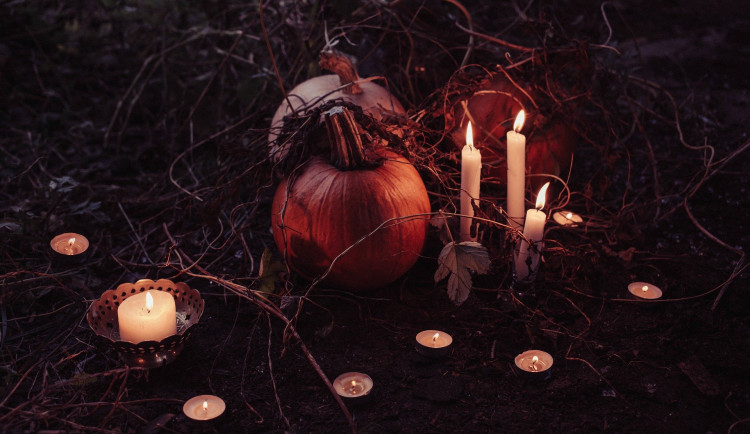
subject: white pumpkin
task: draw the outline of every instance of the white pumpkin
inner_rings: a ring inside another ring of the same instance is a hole
[[[295,111],[304,113],[327,101],[340,98],[347,102],[360,106],[366,114],[378,120],[382,120],[384,114],[406,115],[402,105],[388,90],[372,81],[361,81],[353,64],[343,55],[333,52],[323,52],[321,56],[320,67],[336,73],[312,78],[294,87],[288,94],[288,103],[286,98],[277,109],[272,119],[268,140],[270,158],[275,162],[286,156],[290,143],[276,143],[278,132],[283,127],[283,118]]]

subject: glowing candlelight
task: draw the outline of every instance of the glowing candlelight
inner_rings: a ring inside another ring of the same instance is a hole
[[[150,313],[154,305],[154,301],[153,297],[150,292],[146,292],[146,299],[145,303],[146,307],[148,313]]]
[[[581,224],[583,220],[581,216],[575,213],[568,211],[561,211],[555,212],[552,216],[555,222],[562,226],[576,227],[580,222]]]
[[[532,359],[530,367],[532,371],[538,371],[538,367],[536,366],[539,360],[538,356],[536,355],[535,354],[532,358]]]
[[[159,341],[177,333],[176,305],[174,298],[171,293],[164,291],[150,290],[133,295],[123,300],[119,307],[117,316],[121,340],[136,343],[147,341]]]
[[[212,395],[200,395],[192,398],[183,404],[183,412],[188,418],[199,421],[206,421],[214,419],[222,415],[226,408],[225,402],[219,397]]]
[[[628,285],[628,289],[631,294],[636,297],[642,299],[652,300],[661,298],[662,294],[662,290],[657,286],[650,283],[642,282],[633,282]]]
[[[416,335],[416,349],[421,354],[430,357],[441,357],[447,354],[453,341],[452,336],[443,331],[435,330],[424,330]]]
[[[87,238],[82,235],[74,233],[64,233],[54,237],[50,243],[51,248],[56,252],[62,255],[69,256],[75,256],[83,253],[89,248],[89,242]]]
[[[460,241],[476,241],[476,236],[471,236],[471,231],[474,213],[474,209],[473,204],[476,204],[479,198],[480,192],[481,158],[481,153],[478,149],[474,147],[471,123],[468,123],[466,135],[466,145],[463,147],[461,157],[461,181],[460,204],[460,212],[462,216],[460,220]]]
[[[523,371],[535,374],[544,372],[550,369],[554,361],[551,355],[545,351],[537,350],[528,350],[516,356],[514,362],[517,368]]]
[[[546,215],[542,210],[545,204],[545,198],[546,192],[549,186],[549,181],[540,190],[537,196],[536,204],[536,208],[527,210],[523,233],[524,239],[521,240],[518,256],[514,262],[517,281],[527,279],[531,271],[536,271],[538,266],[540,253],[542,249],[542,241],[546,219]],[[531,244],[534,244],[535,249],[531,249]],[[526,262],[530,259],[530,265]]]
[[[507,212],[510,226],[515,229],[519,229],[523,226],[525,185],[526,136],[520,133],[525,120],[525,114],[522,109],[518,114],[514,123],[513,131],[509,130],[506,135],[507,147],[506,151],[507,177]]]
[[[345,399],[356,399],[358,400],[368,395],[371,391],[373,387],[373,381],[368,375],[358,372],[348,372],[338,376],[333,382],[333,386],[338,395]]]

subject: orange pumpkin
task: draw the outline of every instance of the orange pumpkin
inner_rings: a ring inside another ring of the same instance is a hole
[[[296,170],[292,180],[285,178],[277,188],[272,205],[272,223],[274,240],[292,269],[308,279],[314,279],[324,274],[335,260],[334,264],[324,281],[331,286],[349,290],[367,290],[383,286],[396,280],[412,267],[420,255],[426,236],[429,218],[430,204],[424,184],[416,169],[402,156],[380,147],[367,150],[363,148],[360,135],[352,115],[346,108],[336,107],[324,115],[331,145],[331,162],[319,156],[312,157]]]

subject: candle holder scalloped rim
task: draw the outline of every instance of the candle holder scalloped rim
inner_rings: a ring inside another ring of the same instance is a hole
[[[148,279],[141,279],[134,283],[121,283],[117,288],[105,291],[100,298],[92,303],[87,314],[87,320],[94,333],[105,340],[116,349],[125,363],[132,366],[153,367],[164,365],[175,359],[182,350],[185,342],[192,332],[191,327],[198,323],[204,311],[204,303],[198,291],[181,282],[176,283],[166,279],[160,279],[156,281]],[[154,341],[146,341],[137,344],[120,340],[117,310],[121,302],[131,296],[149,290],[167,291],[175,297],[177,328],[177,334],[168,337],[158,342]]]

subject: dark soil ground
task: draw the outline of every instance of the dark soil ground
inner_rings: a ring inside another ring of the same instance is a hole
[[[286,323],[259,306],[256,290],[263,251],[277,252],[270,233],[270,202],[277,179],[264,152],[270,117],[282,98],[278,75],[287,89],[317,72],[314,63],[328,33],[339,38],[337,48],[358,58],[361,75],[384,75],[413,118],[429,108],[424,102],[458,70],[468,42],[466,18],[454,1],[350,2],[346,1],[264,2],[262,18],[256,2],[99,1],[0,2],[0,315],[0,427],[2,432],[348,432],[348,420]],[[492,255],[491,272],[476,276],[468,301],[456,307],[433,277],[442,243],[432,230],[421,258],[408,274],[388,287],[364,294],[319,287],[307,293],[308,283],[292,273],[267,297],[291,323],[329,381],[345,371],[367,372],[375,382],[370,402],[348,409],[358,432],[750,432],[750,297],[744,252],[750,245],[748,158],[750,114],[750,13],[745,2],[591,2],[570,0],[552,3],[465,2],[478,35],[469,62],[486,65],[533,57],[544,71],[544,55],[557,47],[574,47],[591,60],[592,86],[575,124],[580,135],[570,173],[571,207],[587,222],[574,230],[548,224],[543,266],[532,295],[514,292],[503,231],[488,229],[482,242]],[[200,291],[207,308],[182,352],[173,363],[154,369],[129,368],[88,326],[85,312],[105,290],[143,278],[181,280]],[[192,426],[181,412],[185,400],[206,392],[224,398],[228,411],[212,425]],[[65,230],[86,234],[92,245],[83,264],[63,264],[50,254],[49,239]],[[544,382],[519,376],[512,366],[515,355],[529,348],[543,349],[555,357],[551,377]],[[424,329],[443,329],[455,338],[448,357],[427,362],[414,351],[414,335]],[[625,286],[635,280],[651,281],[664,289],[664,299],[650,304],[630,299]],[[436,210],[447,205],[425,165],[420,165]],[[483,183],[483,197],[503,199],[504,187]],[[497,39],[543,50],[531,55],[506,48]]]

